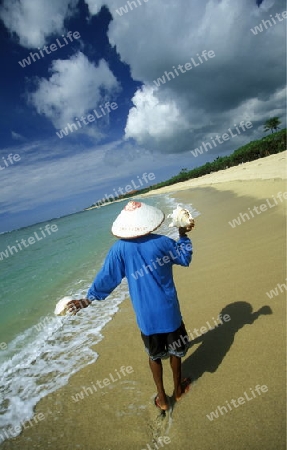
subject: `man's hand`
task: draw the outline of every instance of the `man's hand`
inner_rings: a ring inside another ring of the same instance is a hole
[[[70,313],[74,315],[81,309],[85,308],[91,304],[92,303],[90,300],[86,299],[81,299],[79,300],[71,300],[71,301],[67,303],[68,311]]]
[[[193,219],[192,223],[189,223],[191,224],[185,227],[180,227],[179,230],[179,235],[181,236],[185,236],[187,232],[189,232],[193,229],[195,225],[194,221]]]

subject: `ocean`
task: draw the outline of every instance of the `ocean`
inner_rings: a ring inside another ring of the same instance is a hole
[[[76,299],[85,297],[87,290],[101,266],[110,247],[117,240],[110,232],[112,223],[126,202],[118,202],[107,206],[75,214],[6,233],[0,235],[0,266],[1,270],[0,301],[0,444],[7,438],[18,435],[25,422],[33,418],[35,406],[39,400],[68,383],[70,376],[86,366],[96,362],[98,356],[95,345],[103,339],[101,331],[117,312],[120,304],[129,295],[126,280],[103,302],[93,302],[92,306],[79,312],[76,316],[54,316],[55,304],[64,296],[71,296]],[[150,197],[144,201],[163,210],[167,216],[176,207],[177,201],[171,196],[157,195]],[[156,232],[177,238],[177,229],[168,227],[170,220],[166,219],[162,225]],[[182,205],[189,209],[195,218],[199,213],[190,204]]]

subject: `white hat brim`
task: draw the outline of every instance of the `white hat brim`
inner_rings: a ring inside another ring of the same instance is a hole
[[[165,219],[164,213],[158,208],[139,202],[129,202],[117,217],[112,226],[112,234],[117,237],[120,238],[130,239],[146,235],[150,233],[159,227]]]

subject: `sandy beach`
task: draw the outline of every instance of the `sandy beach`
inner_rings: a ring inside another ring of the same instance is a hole
[[[156,194],[161,194],[180,191],[201,186],[221,185],[221,189],[224,189],[224,184],[228,182],[237,181],[269,180],[278,179],[287,179],[286,151],[278,154],[273,154],[268,157],[259,159],[223,170],[218,171],[198,178],[192,179],[173,185],[160,188],[142,195],[142,197],[147,197]]]
[[[114,319],[103,329],[104,339],[95,347],[99,355],[98,360],[71,377],[67,385],[40,401],[35,412],[37,419],[17,437],[3,442],[0,449],[83,450],[152,450],[156,449],[179,450],[282,450],[286,448],[285,341],[286,294],[286,257],[287,151],[265,158],[144,194],[147,202],[150,195],[169,194],[181,201],[192,204],[200,213],[195,228],[190,235],[194,248],[193,260],[189,268],[175,267],[174,274],[184,320],[191,339],[195,341],[183,361],[183,373],[194,380],[188,393],[163,418],[153,404],[155,389],[140,335],[136,325],[130,301],[125,299]],[[168,361],[164,361],[164,377],[168,395],[172,394],[171,372]],[[219,321],[220,314],[222,325],[213,328]],[[82,398],[76,397],[82,391]]]

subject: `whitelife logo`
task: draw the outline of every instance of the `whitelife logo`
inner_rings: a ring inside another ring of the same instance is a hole
[[[81,116],[79,120],[76,116],[75,121],[76,122],[68,123],[67,122],[67,126],[65,128],[61,129],[57,132],[56,131],[57,136],[61,139],[69,134],[83,127],[82,123],[86,126],[93,122],[97,119],[99,119],[111,113],[111,110],[115,110],[119,107],[118,106],[116,102],[109,103],[111,102],[106,102],[104,106],[102,105],[99,106],[100,112],[95,109],[92,111],[95,113],[95,117],[93,114],[89,114],[86,116]]]
[[[1,431],[0,438],[0,444],[4,442],[6,439],[10,439],[15,437],[19,435],[21,433],[22,429],[27,429],[32,427],[39,422],[40,422],[46,419],[48,414],[52,414],[53,415],[52,411],[49,409],[46,414],[42,413],[35,414],[33,418],[32,419],[22,420],[19,424],[14,426],[15,427],[9,426],[10,427],[3,431]]]
[[[155,174],[152,172],[148,173],[144,172],[141,177],[137,175],[137,179],[136,181],[132,180],[131,179],[130,184],[126,185],[125,188],[119,187],[117,190],[113,188],[114,194],[104,194],[106,195],[102,199],[97,201],[94,206],[99,207],[103,204],[104,204],[108,201],[110,202],[115,201],[115,200],[120,198],[121,195],[124,195],[140,188],[145,185],[144,184],[144,183],[148,184],[149,181],[151,181],[155,180]],[[139,185],[136,184],[138,181]]]
[[[226,141],[230,140],[230,138],[233,138],[241,134],[241,132],[236,124],[234,124],[235,129],[237,132],[237,134],[233,134],[231,128],[227,129],[228,133],[227,132],[222,134],[221,137],[218,135],[215,136],[214,139],[211,136],[210,141],[213,143],[207,142],[202,142],[202,145],[194,150],[191,150],[192,155],[195,157],[202,154],[208,151],[218,146],[215,142],[215,140],[216,140],[218,144],[222,144]],[[248,121],[244,123],[244,121],[241,121],[239,125],[239,126],[243,132],[253,127],[253,126],[252,122]]]
[[[228,314],[219,314],[217,319],[215,320],[213,316],[212,319],[215,325],[215,327],[211,326],[209,321],[206,322],[207,327],[203,326],[200,329],[194,328],[192,332],[189,330],[187,331],[187,335],[183,336],[181,334],[180,339],[179,339],[171,344],[169,344],[169,348],[171,351],[175,351],[182,346],[182,342],[185,345],[190,344],[197,337],[199,337],[203,335],[209,331],[207,330],[213,330],[224,323],[224,322],[228,322],[232,319],[231,318]],[[218,320],[218,322],[215,321]]]
[[[57,225],[53,224],[52,225],[48,224],[47,224],[43,230],[41,226],[39,229],[39,235],[37,231],[33,232],[33,236],[28,237],[28,239],[21,239],[21,241],[16,240],[16,241],[15,245],[10,246],[9,244],[6,250],[0,252],[0,261],[1,261],[6,258],[7,259],[10,255],[12,256],[20,250],[21,252],[23,249],[23,247],[26,248],[47,237],[47,235],[51,235],[53,233],[58,231],[58,229]]]
[[[238,217],[228,222],[231,227],[234,228],[240,225],[247,220],[251,220],[251,218],[255,218],[256,217],[253,212],[253,211],[258,215],[259,215],[263,212],[267,211],[267,210],[277,206],[279,204],[274,195],[272,195],[273,201],[273,203],[271,203],[271,199],[266,199],[266,203],[267,204],[263,203],[258,206],[254,206],[251,211],[251,208],[248,208],[249,212],[241,213],[240,213]],[[283,200],[283,197],[286,201],[287,199],[287,191],[283,193],[279,191],[276,195],[277,199],[279,199],[282,204]]]
[[[177,67],[173,66],[173,71],[169,72],[165,71],[162,77],[160,77],[153,81],[157,88],[158,87],[159,87],[172,79],[181,75],[194,68],[199,66],[209,59],[210,57],[210,59],[215,57],[215,52],[212,50],[206,51],[208,50],[203,50],[201,55],[200,56],[198,52],[197,54],[197,62],[192,56],[191,60],[191,64],[190,62],[188,62],[183,65],[179,64]]]
[[[41,322],[35,325],[34,324],[34,328],[39,332],[54,321],[56,316],[48,315],[39,321]]]
[[[84,399],[85,396],[89,396],[89,394],[93,394],[98,391],[98,388],[102,389],[107,386],[108,386],[112,383],[119,381],[122,377],[122,376],[125,377],[126,375],[134,372],[134,369],[130,366],[122,366],[119,370],[119,371],[116,369],[114,370],[116,374],[116,378],[114,378],[114,374],[110,373],[107,377],[102,380],[97,380],[96,383],[97,386],[95,386],[94,382],[91,382],[92,387],[88,386],[89,387],[83,387],[82,386],[83,390],[75,395],[71,395],[74,402],[78,402],[80,400]]]
[[[256,390],[257,396],[256,395],[252,388],[248,389],[251,391],[251,395],[249,397],[247,392],[246,391],[243,393],[244,397],[242,396],[235,400],[233,399],[229,401],[224,402],[228,405],[228,410],[226,406],[217,406],[216,410],[211,412],[211,413],[206,415],[206,417],[210,420],[208,421],[212,421],[215,419],[220,417],[219,414],[220,412],[221,416],[225,414],[226,414],[233,409],[238,407],[246,403],[246,400],[250,401],[257,397],[261,395],[261,392],[265,394],[268,390],[268,387],[265,385],[259,386],[261,385],[257,385],[254,389]],[[230,404],[231,402],[232,406]]]
[[[278,20],[278,23],[273,16],[274,15],[270,15],[271,20],[263,20],[260,22],[262,23],[249,30],[255,35],[259,34],[257,33],[262,33],[264,30],[265,29],[266,30],[274,25],[275,25],[287,18],[287,11],[283,11],[281,14],[283,18],[281,20],[280,15],[280,13],[275,14],[275,16]],[[271,21],[272,19],[272,23]],[[263,27],[264,24],[264,28]]]
[[[163,266],[166,264],[170,264],[171,260],[175,260],[181,255],[181,251],[184,255],[190,255],[190,252],[192,252],[192,244],[190,243],[182,243],[178,249],[176,251],[177,254],[173,254],[173,252],[169,251],[170,256],[166,255],[161,258],[156,258],[156,262],[152,259],[149,264],[145,265],[143,264],[140,269],[139,269],[130,275],[136,280],[137,280],[141,277],[142,277],[146,274],[153,272],[153,269],[157,270],[158,268]]]
[[[7,349],[8,347],[7,343],[5,342],[1,342],[0,345],[0,350],[4,350],[3,351]]]
[[[18,62],[22,68],[24,68],[34,62],[41,59],[41,57],[43,58],[47,55],[51,54],[51,52],[53,52],[67,45],[71,42],[73,42],[73,39],[78,39],[81,37],[79,32],[77,31],[73,32],[69,31],[66,36],[62,35],[64,43],[65,44],[61,43],[59,39],[56,39],[57,46],[55,43],[50,44],[49,47],[50,51],[48,50],[48,46],[43,46],[43,49],[38,48],[39,52],[40,53],[36,52],[35,53],[31,52],[30,53],[28,57],[23,59],[22,61],[18,61]],[[67,37],[70,41],[70,42],[65,38]],[[43,53],[44,50],[46,54]],[[32,62],[31,60],[32,57]]]
[[[281,293],[286,292],[287,292],[287,284],[282,284],[278,283],[270,292],[266,292],[266,296],[267,295],[269,299],[271,299],[275,296],[281,295],[280,294],[278,290],[279,289]],[[287,278],[286,279],[287,281]]]
[[[146,447],[140,450],[159,450],[161,449],[166,445],[171,443],[171,439],[167,436],[160,436],[155,439],[154,440],[153,444],[146,444]]]
[[[123,6],[122,6],[118,9],[116,9],[116,13],[120,16],[127,13],[135,8],[142,5],[141,0],[137,0],[135,1],[129,1]],[[145,4],[146,3],[150,0],[142,0]]]
[[[1,162],[0,167],[0,171],[1,171],[10,166],[14,164],[14,162],[18,162],[22,159],[21,158],[19,154],[10,154],[5,158],[6,157],[2,157],[3,163]],[[3,167],[2,165],[3,164]]]

